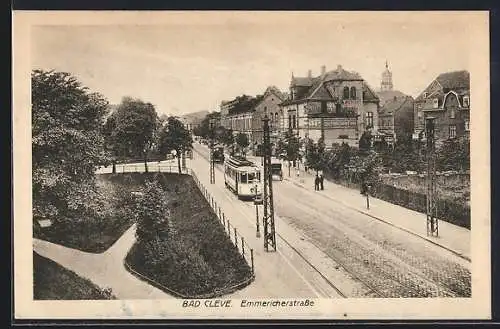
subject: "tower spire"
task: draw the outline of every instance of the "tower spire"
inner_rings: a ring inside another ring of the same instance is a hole
[[[388,62],[386,59],[385,64],[386,69],[388,69]]]

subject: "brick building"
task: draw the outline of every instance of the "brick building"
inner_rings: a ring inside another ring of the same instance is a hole
[[[325,65],[321,69],[321,74],[313,78],[310,70],[307,77],[292,77],[290,84],[290,97],[281,104],[283,115],[283,129],[288,129],[294,132],[301,138],[309,138],[316,142],[319,138],[323,138],[327,147],[335,143],[347,142],[352,145],[357,145],[361,134],[365,129],[371,128],[375,134],[378,130],[378,114],[379,100],[375,93],[358,73],[346,71],[339,64],[337,69],[327,72]]]
[[[231,101],[226,101],[221,103],[221,122],[224,127],[232,130],[235,135],[241,132],[247,135],[250,143],[250,147],[254,152],[262,142],[263,138],[263,124],[262,120],[267,113],[269,119],[271,138],[271,143],[275,144],[279,137],[280,124],[282,115],[279,104],[282,103],[285,97],[276,86],[271,86],[266,89],[264,93],[255,97],[246,95],[240,96]]]
[[[470,118],[470,75],[467,70],[458,71],[443,73],[433,80],[427,88],[415,99],[414,114],[415,127],[413,136],[416,140],[420,137],[425,137],[425,117],[435,117],[435,134],[437,143],[445,140],[464,136],[469,138]]]

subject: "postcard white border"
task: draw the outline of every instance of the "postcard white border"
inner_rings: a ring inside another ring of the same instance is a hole
[[[13,15],[13,144],[14,263],[14,288],[15,318],[20,319],[189,319],[342,319],[491,319],[490,212],[489,65],[489,13],[485,11],[463,12],[320,12],[151,12],[97,12],[15,11]],[[30,81],[30,30],[33,25],[100,25],[131,24],[142,25],[199,23],[223,24],[230,19],[247,20],[256,25],[260,20],[274,19],[279,20],[280,15],[315,15],[337,15],[340,20],[348,20],[355,16],[384,21],[396,15],[406,15],[426,20],[431,24],[434,19],[445,19],[451,15],[465,15],[470,23],[464,28],[477,30],[468,50],[474,65],[471,71],[471,101],[472,105],[471,126],[471,198],[472,220],[471,242],[472,268],[472,297],[465,299],[315,299],[316,306],[312,308],[274,308],[248,309],[236,307],[211,309],[207,308],[190,309],[182,308],[180,300],[58,301],[33,301],[32,281],[31,166]]]

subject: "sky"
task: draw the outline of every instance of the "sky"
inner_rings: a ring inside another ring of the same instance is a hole
[[[179,115],[203,110],[212,111],[217,110],[222,100],[230,100],[241,94],[254,95],[263,93],[267,86],[273,85],[284,91],[288,91],[291,75],[306,76],[309,69],[315,75],[319,75],[321,66],[325,65],[328,72],[340,65],[346,70],[358,72],[374,90],[379,89],[381,77],[387,59],[393,75],[394,88],[416,98],[439,73],[457,70],[469,70],[473,62],[471,44],[475,31],[470,14],[466,12],[405,12],[378,13],[312,12],[227,12],[177,13],[158,14],[152,21],[127,19],[103,22],[89,19],[86,24],[41,24],[31,28],[31,68],[70,72],[92,91],[101,93],[113,104],[118,104],[125,95],[153,103],[159,114]]]

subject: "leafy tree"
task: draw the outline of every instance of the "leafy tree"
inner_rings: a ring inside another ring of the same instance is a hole
[[[424,169],[425,161],[425,150],[421,142],[413,140],[410,136],[409,138],[402,138],[396,142],[396,143],[393,151],[388,150],[389,156],[387,157],[382,153],[385,164],[395,172],[403,172],[408,170],[421,171]]]
[[[146,182],[143,194],[138,196],[134,204],[134,213],[137,219],[137,223],[136,236],[138,241],[142,242],[146,242],[158,237],[164,237],[168,232],[168,219],[165,215],[168,209],[167,199],[163,190],[159,184],[153,181],[154,182]]]
[[[179,120],[174,117],[168,117],[167,124],[163,126],[159,134],[159,150],[164,154],[170,153],[172,150],[176,150],[176,156],[178,160],[178,166],[179,174],[182,173],[181,166],[180,158],[184,153],[186,151],[192,148],[192,144],[193,142],[191,134],[189,132]]]
[[[306,158],[308,166],[317,172],[320,170],[324,170],[326,165],[324,156],[325,152],[325,146],[324,142],[321,137],[316,144],[310,139],[307,140],[306,145]]]
[[[227,129],[221,126],[217,129],[221,132],[220,133],[217,137],[217,141],[221,143],[227,147],[232,149],[232,153],[234,153],[234,146],[235,140],[232,129]]]
[[[249,146],[249,140],[247,135],[241,132],[236,135],[236,144],[238,145],[241,155],[245,156],[245,148]]]
[[[300,141],[298,137],[291,131],[287,131],[282,138],[278,141],[277,148],[277,154],[284,154],[285,158],[288,162],[289,166],[288,167],[288,173],[290,178],[290,172],[291,162],[297,161],[300,157]]]
[[[333,144],[331,150],[325,153],[326,163],[330,173],[336,178],[340,178],[340,177],[344,171],[346,165],[348,165],[351,159],[354,155],[354,152],[348,144],[344,142],[341,145],[337,144]]]
[[[94,207],[98,198],[95,186],[95,171],[98,166],[104,164],[109,160],[104,150],[104,140],[102,132],[104,117],[108,110],[108,102],[100,95],[96,93],[90,93],[75,77],[68,73],[51,71],[33,70],[31,76],[32,98],[32,137],[33,215],[35,226],[39,219],[48,218],[54,221],[63,220],[77,213],[80,217],[99,210]]]
[[[469,139],[461,137],[463,138],[451,139],[443,142],[441,146],[437,148],[436,153],[436,169],[440,171],[444,171],[453,170],[459,171],[470,170],[470,148]]]
[[[108,139],[114,152],[124,158],[129,157],[142,157],[144,161],[145,171],[148,172],[147,164],[149,151],[153,148],[155,141],[155,135],[159,120],[154,106],[150,103],[146,103],[141,100],[128,97],[124,97],[121,103],[113,114],[108,120],[112,120],[109,125],[113,128]]]

